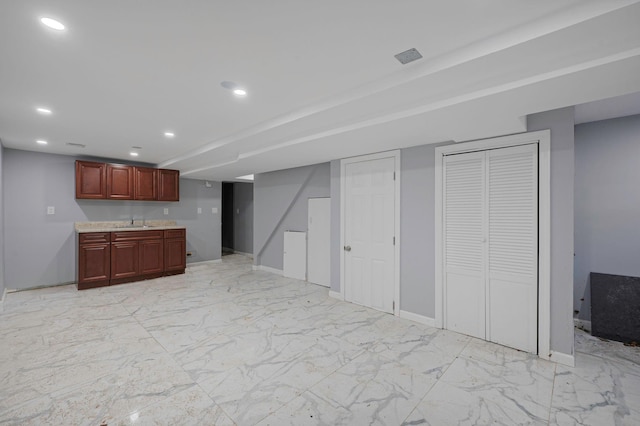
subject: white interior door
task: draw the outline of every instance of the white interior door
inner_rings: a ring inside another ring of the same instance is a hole
[[[393,312],[395,263],[394,258],[395,202],[395,186],[394,181],[395,159],[391,157],[347,164],[345,169],[346,183],[345,189],[344,271],[345,300],[387,312]]]
[[[330,216],[331,198],[310,198],[308,201],[308,237],[307,241],[308,247],[307,255],[308,259],[308,281],[317,284],[330,287]]]
[[[530,352],[537,352],[537,317],[538,269],[538,147],[534,144],[487,151],[488,215],[488,266],[487,287],[488,295],[487,340]]]
[[[284,235],[283,272],[283,276],[302,280],[306,280],[307,263],[306,242],[306,232],[286,231]]]
[[[485,339],[485,319],[486,315],[485,288],[486,241],[485,192],[484,152],[446,156],[444,160],[444,185],[443,220],[444,250],[443,254],[444,268],[444,280],[445,328],[458,332],[480,338]]]
[[[445,328],[530,352],[537,352],[538,232],[538,167],[537,144],[446,156],[444,160],[443,179],[443,238],[444,322]]]

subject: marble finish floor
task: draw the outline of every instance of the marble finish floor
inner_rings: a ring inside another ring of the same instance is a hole
[[[184,275],[79,292],[73,285],[8,294],[0,318],[0,424],[26,425],[356,425],[478,425],[483,424],[640,425],[640,349],[602,341],[577,330],[575,368],[553,364],[533,356],[448,331],[439,330],[331,298],[326,288],[252,269],[249,258],[231,254],[221,262],[192,265]]]

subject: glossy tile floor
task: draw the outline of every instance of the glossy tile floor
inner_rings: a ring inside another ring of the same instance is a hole
[[[327,288],[251,270],[250,260],[241,255],[226,256],[221,263],[194,264],[185,275],[80,292],[69,286],[7,294],[0,320],[0,424],[67,425],[181,424],[206,425],[370,425],[530,424],[593,425],[640,425],[640,349],[601,341],[579,331],[576,338],[577,368],[569,368],[512,350],[451,332],[434,329],[328,297]]]

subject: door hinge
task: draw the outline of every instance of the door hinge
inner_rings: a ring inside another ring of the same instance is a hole
[[[393,179],[395,182],[396,178],[396,173],[394,170],[393,175]]]
[[[392,304],[392,309],[395,313],[395,301],[393,301]]]
[[[396,238],[394,235],[393,240],[393,244],[395,247],[396,242]]]

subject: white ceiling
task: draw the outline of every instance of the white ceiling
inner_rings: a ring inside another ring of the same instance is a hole
[[[451,140],[460,141],[526,131],[525,118],[528,114],[640,92],[640,2],[629,0],[500,0],[378,1],[363,0],[310,2],[285,0],[243,2],[148,0],[116,0],[107,2],[23,0],[3,2],[0,17],[0,139],[9,148],[130,160],[131,146],[143,147],[135,160],[180,169],[185,177],[219,180],[384,150]],[[403,66],[392,55],[416,47],[425,58]],[[240,99],[219,85],[227,79],[247,88],[249,95]],[[52,30],[38,22],[42,16],[55,17],[68,27],[63,33]],[[54,110],[48,117],[35,112],[40,105]],[[34,141],[44,138],[50,143],[43,148]],[[70,147],[65,143],[86,144],[86,149]],[[177,136],[168,140],[162,134],[172,130]]]

